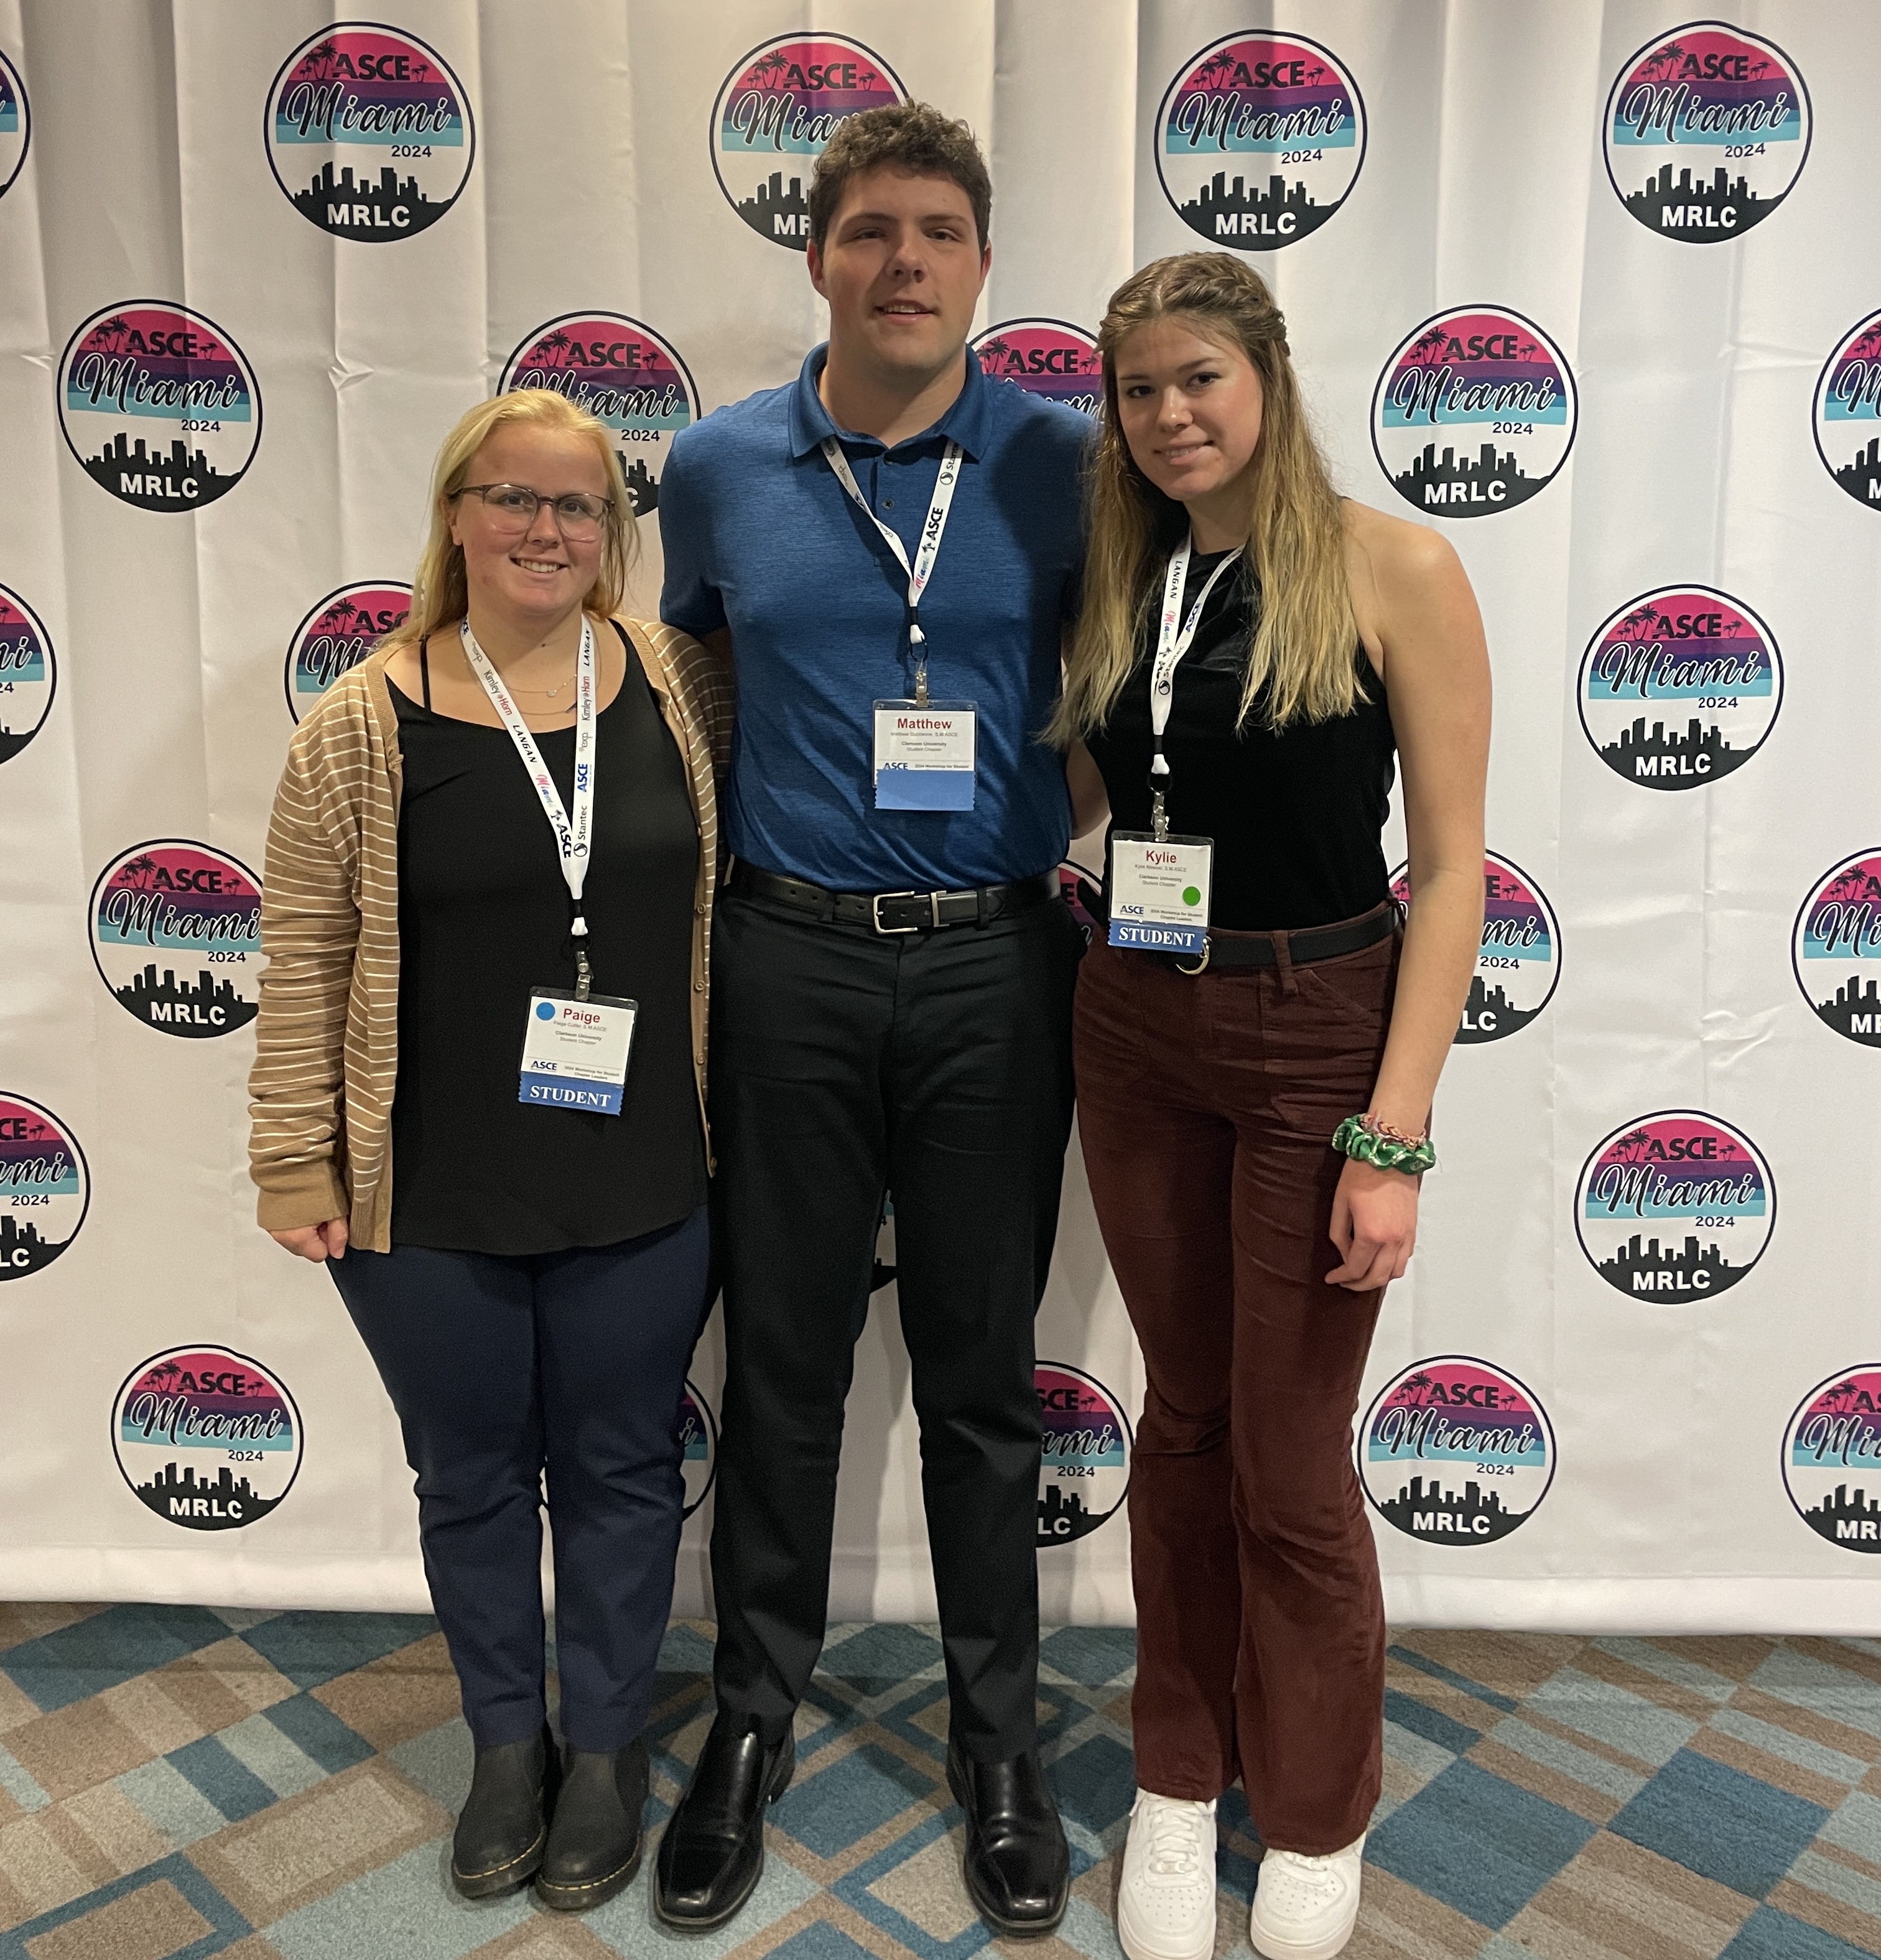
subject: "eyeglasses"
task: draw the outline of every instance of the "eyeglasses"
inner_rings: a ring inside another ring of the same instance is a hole
[[[494,530],[503,535],[524,535],[533,527],[539,509],[546,504],[553,509],[562,535],[574,542],[595,537],[608,513],[613,508],[613,500],[587,493],[568,493],[550,498],[525,486],[508,483],[463,485],[454,496],[475,494],[482,499]]]

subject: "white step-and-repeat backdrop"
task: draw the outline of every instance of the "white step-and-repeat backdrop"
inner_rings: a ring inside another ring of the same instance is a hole
[[[1117,281],[1151,256],[1212,244],[1248,254],[1275,285],[1344,488],[1452,538],[1483,603],[1498,692],[1482,967],[1442,1093],[1421,1252],[1388,1303],[1356,1430],[1394,1613],[1427,1624],[1872,1631],[1881,1623],[1881,1339],[1874,1253],[1880,1048],[1881,231],[1874,200],[1881,14],[1864,0],[1747,0],[1698,21],[1668,0],[819,0],[389,2],[384,19],[336,22],[308,0],[0,0],[0,1596],[422,1606],[409,1484],[388,1407],[329,1283],[258,1232],[243,1160],[262,839],[289,730],[404,606],[436,442],[463,407],[498,387],[560,388],[612,424],[643,515],[642,610],[657,591],[660,481],[673,433],[723,403],[791,377],[821,320],[801,262],[806,177],[837,118],[910,96],[969,119],[995,167],[994,268],[976,346],[988,372],[1088,407],[1099,387],[1088,336]],[[1128,1619],[1125,1485],[1141,1373],[1074,1156],[1056,1270],[1040,1319],[1040,1573],[1052,1616]],[[864,1341],[850,1415],[832,1609],[842,1616],[931,1612],[905,1358],[885,1286]],[[692,1370],[682,1605],[702,1608],[720,1362],[714,1332]]]

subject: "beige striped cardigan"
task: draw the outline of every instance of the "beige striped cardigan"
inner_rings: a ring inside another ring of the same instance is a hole
[[[261,983],[256,1061],[250,1077],[250,1165],[263,1227],[282,1231],[347,1215],[350,1240],[375,1252],[390,1249],[390,1112],[396,1080],[399,970],[397,837],[402,774],[396,717],[384,675],[388,654],[372,654],[337,681],[294,737],[273,808],[266,846],[260,937],[268,964]],[[728,760],[733,702],[730,676],[695,640],[664,624],[622,619],[684,760],[701,841],[692,956],[693,1055],[704,1120],[710,915],[720,867],[715,780]]]

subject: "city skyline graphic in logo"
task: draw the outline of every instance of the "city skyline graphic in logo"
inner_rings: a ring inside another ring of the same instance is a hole
[[[0,765],[23,752],[46,721],[56,690],[56,662],[50,635],[27,602],[10,588],[0,584]]]
[[[1133,1431],[1119,1400],[1093,1376],[1067,1364],[1040,1361],[1034,1369],[1042,1429],[1036,1543],[1039,1548],[1068,1545],[1091,1533],[1117,1511],[1127,1493]]]
[[[120,854],[101,873],[93,889],[89,910],[91,947],[98,971],[115,998],[140,1022],[167,1034],[193,1039],[218,1038],[249,1024],[259,1011],[260,881],[237,859],[205,845],[187,839],[148,841]]]
[[[1424,1543],[1455,1546],[1485,1545],[1510,1534],[1531,1518],[1548,1491],[1555,1468],[1555,1443],[1551,1422],[1536,1397],[1513,1375],[1489,1362],[1466,1355],[1447,1355],[1417,1361],[1395,1376],[1374,1399],[1357,1433],[1357,1447],[1360,1477],[1369,1502],[1396,1529]]]
[[[708,1398],[689,1379],[685,1383],[678,1411],[678,1435],[681,1449],[681,1468],[684,1488],[682,1518],[690,1517],[702,1504],[716,1477],[718,1433],[717,1421]]]
[[[899,79],[883,59],[861,43],[842,35],[819,31],[781,34],[761,43],[740,59],[721,86],[711,110],[709,140],[715,175],[728,203],[756,234],[794,252],[801,252],[810,238],[807,192],[813,165],[838,124],[851,115],[909,100]]]
[[[0,196],[4,196],[18,177],[30,146],[31,118],[29,98],[17,66],[4,50],[0,50]]]
[[[287,1494],[301,1466],[304,1435],[298,1407],[281,1379],[257,1360],[218,1345],[204,1344],[169,1348],[138,1364],[116,1393],[112,1417],[112,1438],[118,1465],[129,1488],[151,1510],[173,1524],[199,1532],[244,1529],[273,1511]]]
[[[1575,1196],[1575,1227],[1583,1253],[1600,1276],[1622,1294],[1659,1304],[1683,1304],[1714,1297],[1742,1281],[1762,1255],[1773,1227],[1776,1196],[1768,1161],[1745,1133],[1703,1112],[1667,1109],[1640,1117],[1605,1138],[1583,1164]]]
[[[1170,204],[1186,224],[1212,245],[1251,252],[1276,251],[1310,236],[1333,216],[1349,193],[1364,160],[1368,129],[1364,101],[1348,70],[1329,49],[1303,36],[1240,31],[1212,43],[1184,64],[1165,94],[1151,131],[1159,180]]]
[[[1798,913],[1792,934],[1792,965],[1800,988],[1820,1020],[1836,1032],[1863,1045],[1881,1048],[1881,847],[1874,847],[1844,858],[1814,883]]]
[[[1821,371],[1813,400],[1813,431],[1819,454],[1836,485],[1867,509],[1881,511],[1881,311],[1870,315],[1844,336]]]
[[[59,418],[68,444],[84,472],[112,496],[140,510],[169,514],[199,509],[228,493],[244,475],[259,443],[262,399],[252,370],[240,349],[215,322],[189,309],[158,300],[119,301],[91,316],[72,335],[62,355],[58,379]]]
[[[1103,396],[1102,363],[1093,336],[1072,324],[1046,317],[1008,320],[991,326],[971,344],[984,374],[989,379],[1010,380],[1032,393],[1060,403],[1093,418],[1100,414]]]
[[[90,1196],[88,1166],[75,1134],[50,1109],[14,1092],[0,1090],[0,1282],[27,1277],[51,1264],[73,1242],[84,1221]]]
[[[1537,1018],[1553,998],[1560,972],[1561,934],[1552,905],[1536,882],[1508,859],[1485,851],[1485,913],[1479,956],[1455,1041],[1457,1045],[1478,1045],[1509,1038]],[[1391,889],[1400,904],[1408,905],[1411,897],[1407,864],[1392,873]]]
[[[1689,584],[1659,588],[1630,600],[1610,616],[1590,639],[1581,663],[1577,692],[1581,725],[1594,752],[1622,778],[1658,791],[1698,788],[1733,772],[1756,752],[1770,732],[1782,702],[1784,676],[1781,654],[1767,625],[1743,602],[1714,587]]]
[[[1456,307],[1424,321],[1401,342],[1381,371],[1371,408],[1372,440],[1377,461],[1394,488],[1415,509],[1453,517],[1479,517],[1511,509],[1540,492],[1559,471],[1571,447],[1577,423],[1577,391],[1565,355],[1539,326],[1510,310],[1488,305]]]
[[[335,681],[364,658],[377,642],[408,616],[412,587],[398,581],[365,581],[344,586],[324,596],[301,619],[290,639],[283,673],[290,715],[297,724],[322,700]]]
[[[307,220],[332,236],[361,242],[390,242],[416,235],[444,216],[466,182],[476,151],[474,122],[467,92],[438,52],[403,29],[365,21],[332,24],[296,46],[277,72],[264,106],[264,140],[270,166],[285,196]]]
[[[1842,1549],[1881,1554],[1881,1363],[1869,1361],[1831,1376],[1805,1395],[1786,1427],[1781,1465],[1786,1491],[1799,1515],[1819,1536]]]
[[[638,517],[648,517],[657,509],[659,481],[672,439],[701,415],[700,398],[689,369],[671,345],[644,323],[616,313],[587,312],[565,314],[536,329],[511,355],[498,383],[498,393],[534,387],[555,391],[605,422],[612,432],[628,492]]]
[[[1609,93],[1603,133],[1607,173],[1622,205],[1637,221],[1660,236],[1697,243],[1720,243],[1739,236],[1773,213],[1799,177],[1809,148],[1813,116],[1808,91],[1793,61],[1774,43],[1720,21],[1689,23],[1639,49],[1624,62]]]

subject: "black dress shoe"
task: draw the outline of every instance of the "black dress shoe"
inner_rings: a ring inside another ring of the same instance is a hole
[[[539,1736],[531,1740],[476,1751],[472,1786],[456,1825],[452,1847],[451,1878],[457,1892],[467,1898],[479,1898],[511,1892],[527,1883],[541,1864],[559,1776],[552,1738],[546,1725]]]
[[[687,1790],[667,1825],[657,1857],[654,1903],[659,1917],[670,1925],[689,1930],[707,1930],[724,1924],[741,1908],[755,1888],[762,1870],[764,1809],[787,1790],[795,1767],[794,1735],[767,1746],[756,1731],[721,1710],[708,1733]]]
[[[976,1762],[950,1744],[947,1764],[948,1783],[966,1815],[964,1872],[967,1888],[982,1917],[999,1933],[1016,1938],[1047,1933],[1058,1927],[1067,1907],[1070,1876],[1068,1847],[1036,1749],[997,1763]]]
[[[583,1911],[606,1902],[631,1883],[640,1866],[642,1849],[642,1820],[648,1783],[648,1758],[643,1742],[638,1740],[617,1752],[594,1752],[568,1750],[563,1762],[562,1782],[536,1882],[536,1894],[544,1904],[558,1911]]]

